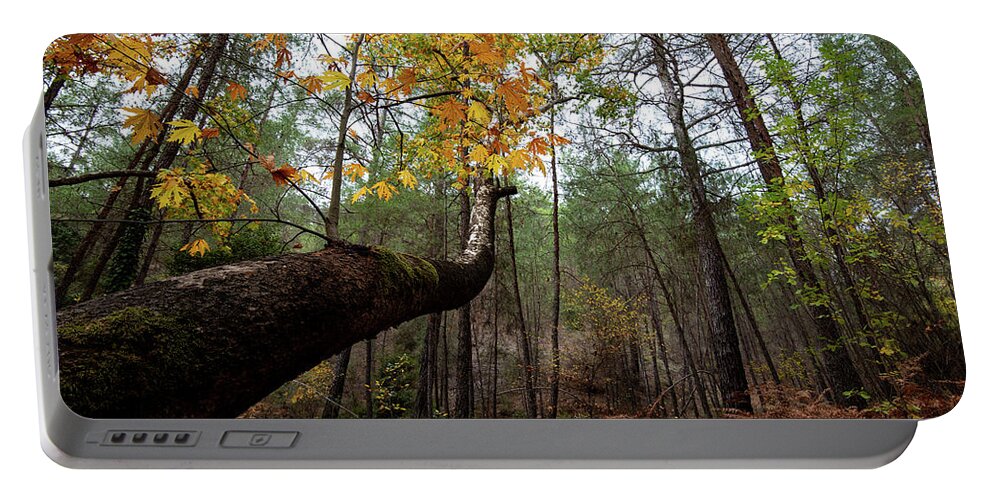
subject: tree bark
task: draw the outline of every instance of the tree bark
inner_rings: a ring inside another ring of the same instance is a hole
[[[747,321],[761,352],[764,361],[774,382],[780,384],[781,380],[772,358],[766,342],[759,327],[753,310],[746,297],[728,260],[726,254],[722,253],[722,258],[725,270],[738,297]]]
[[[326,232],[331,238],[338,238],[341,200],[341,190],[343,171],[343,160],[346,143],[349,119],[353,110],[352,97],[353,83],[357,72],[359,51],[365,35],[360,34],[351,51],[351,63],[349,73],[349,84],[344,87],[344,101],[340,118],[337,139],[335,145],[335,155],[333,165],[331,198],[329,202],[328,214],[325,220]]]
[[[339,352],[335,362],[331,385],[328,392],[328,400],[325,405],[322,412],[322,418],[327,419],[338,418],[343,401],[344,390],[347,377],[347,371],[351,355],[352,347],[350,346]]]
[[[58,73],[54,78],[52,82],[46,90],[44,96],[44,109],[46,113],[49,111],[55,99],[70,77],[66,74]]]
[[[373,354],[374,342],[370,337],[365,340],[365,352],[366,356],[365,365],[365,385],[366,407],[366,418],[371,419],[375,417],[373,395],[373,372],[374,352]]]
[[[520,290],[513,225],[512,205],[508,199],[506,207],[512,278],[512,286],[515,302],[514,318],[517,324],[519,342],[523,364],[524,386],[524,401],[525,413],[528,418],[537,418],[537,400],[535,390],[535,378],[534,363],[529,336],[527,330]]]
[[[711,212],[712,208],[707,198],[698,157],[692,144],[684,117],[682,89],[678,93],[673,80],[675,73],[668,67],[675,64],[674,58],[668,52],[660,35],[651,36],[658,75],[666,100],[666,112],[672,124],[681,166],[688,180],[700,264],[703,280],[703,289],[710,331],[710,343],[716,363],[717,377],[726,407],[746,412],[752,411],[747,382],[739,346],[738,334],[734,321],[727,283],[720,256],[720,245]]]
[[[760,172],[767,185],[774,187],[782,184],[783,174],[771,137],[743,76],[723,35],[709,33],[706,38],[722,70],[732,95],[751,147],[756,157]],[[854,363],[847,353],[844,338],[830,308],[822,305],[808,306],[814,319],[818,334],[832,345],[823,352],[831,381],[834,402],[841,404],[851,403],[842,393],[847,390],[862,388],[862,384]],[[786,222],[789,232],[786,236],[786,245],[801,287],[824,290],[804,252],[803,241],[798,233],[798,225],[793,215],[790,201],[787,197],[784,201],[788,215]],[[838,244],[833,244],[835,255],[850,291],[855,293],[854,284]],[[853,297],[860,321],[864,325],[867,321],[857,296]],[[855,398],[855,405],[865,406],[861,398]],[[815,187],[820,185],[819,178],[814,176]],[[818,192],[818,199],[822,199],[822,187]],[[837,241],[830,235],[831,241]]]
[[[549,418],[556,419],[559,399],[560,360],[559,331],[561,292],[560,245],[558,181],[555,142],[555,109],[554,104],[550,110],[550,131],[552,138],[550,148],[551,160],[553,211],[552,217],[553,233],[553,272],[552,276],[553,290],[551,345],[551,358],[552,368],[551,378]],[[553,99],[557,98],[557,87],[553,86]]]
[[[290,254],[207,269],[107,295],[58,312],[61,396],[74,411],[90,418],[232,418],[286,382],[348,346],[421,315],[452,309],[468,302],[482,290],[493,270],[493,218],[497,199],[517,192],[514,188],[498,188],[482,181],[477,188],[466,249],[453,261],[423,259],[381,248],[339,243],[311,254]]]
[[[455,385],[455,399],[454,418],[471,418],[474,405],[474,385],[472,369],[472,330],[471,301],[467,301],[458,310]],[[459,226],[461,247],[464,250],[468,244],[469,232],[469,198],[466,185],[459,194],[460,208],[460,222]]]

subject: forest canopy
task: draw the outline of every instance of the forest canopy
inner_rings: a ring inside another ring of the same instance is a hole
[[[884,40],[867,35],[721,34],[76,34],[54,40],[45,54],[45,102],[62,394],[84,416],[134,417],[367,418],[720,418],[930,417],[949,411],[960,395],[966,376],[921,80],[904,54]]]

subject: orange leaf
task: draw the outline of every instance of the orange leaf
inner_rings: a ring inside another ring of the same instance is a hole
[[[242,100],[247,97],[247,91],[245,87],[233,81],[230,81],[226,89],[230,96],[232,100]]]
[[[467,108],[464,104],[459,102],[454,99],[449,99],[436,107],[432,110],[442,121],[443,128],[454,126],[466,118],[465,111]]]
[[[504,58],[502,53],[492,47],[488,41],[469,41],[468,45],[470,51],[479,62],[489,65],[504,65]]]
[[[526,88],[521,80],[515,79],[502,84],[497,87],[496,92],[503,100],[507,108],[512,114],[517,115],[521,114],[528,109],[528,103],[526,98],[528,93]]]
[[[362,101],[366,103],[373,103],[376,101],[373,97],[369,92],[365,91],[361,91],[357,93],[357,98]]]
[[[270,172],[273,179],[277,185],[287,185],[291,181],[297,179],[299,175],[297,170],[287,164],[285,164],[277,169],[270,170]]]
[[[301,79],[299,83],[305,87],[310,94],[316,94],[322,91],[323,87],[323,81],[319,77],[315,76],[310,76],[305,78]]]
[[[571,141],[565,137],[553,134],[549,134],[548,139],[549,137],[549,143],[553,145],[563,145],[570,144]]]
[[[544,137],[536,137],[529,142],[527,148],[528,152],[534,155],[543,155],[547,154],[547,150],[548,144]]]
[[[219,129],[215,128],[206,128],[202,130],[202,138],[205,139],[215,138],[219,136]]]
[[[405,68],[399,72],[399,80],[401,84],[401,92],[408,95],[411,94],[413,85],[416,83],[417,76],[415,70],[412,68]]]

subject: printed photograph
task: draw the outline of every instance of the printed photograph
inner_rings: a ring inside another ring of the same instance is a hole
[[[90,418],[487,419],[931,418],[952,410],[962,394],[966,375],[932,146],[920,77],[902,52],[884,39],[858,34],[313,34],[74,34],[55,39],[44,54],[44,101],[61,396],[72,411]]]

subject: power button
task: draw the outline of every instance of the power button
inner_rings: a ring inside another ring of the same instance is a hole
[[[293,446],[299,433],[297,432],[276,432],[254,431],[226,431],[221,440],[220,446],[230,448],[289,448]]]

